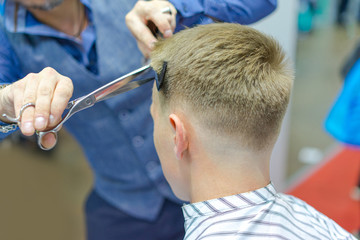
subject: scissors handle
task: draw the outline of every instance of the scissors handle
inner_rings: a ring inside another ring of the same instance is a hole
[[[19,125],[20,125],[21,121],[21,119],[23,111],[29,107],[35,107],[35,104],[30,102],[31,103],[24,104],[21,108],[19,114],[19,116],[14,118],[15,117],[11,117],[6,114],[3,114],[2,116],[8,119],[10,122],[15,123]]]
[[[68,108],[69,110],[61,121],[53,128],[49,130],[45,131],[37,131],[36,133],[38,137],[38,146],[43,150],[50,150],[55,147],[58,137],[57,133],[60,129],[61,127],[71,116],[80,111],[90,107],[94,105],[95,101],[95,97],[91,95],[87,95],[89,96],[82,97],[75,100],[69,102],[67,106],[67,110]],[[55,143],[52,148],[47,148],[42,145],[42,140],[45,135],[50,133],[55,136]]]
[[[37,131],[36,133],[38,137],[37,140],[38,146],[43,150],[49,150],[53,149],[56,145],[58,140],[58,133],[57,135],[58,130],[53,129],[48,131],[42,132]],[[55,138],[55,142],[53,146],[49,148],[46,148],[46,147],[42,145],[42,141],[43,137],[47,134],[53,134]]]
[[[64,123],[70,116],[71,108],[69,111],[61,121],[53,128],[49,130],[45,131],[36,131],[37,137],[38,135],[37,140],[38,146],[43,150],[49,150],[53,149],[56,145],[57,144],[58,136],[57,132],[59,131],[61,127]],[[46,148],[46,147],[42,145],[42,140],[45,135],[50,133],[53,134],[55,138],[55,144],[50,148]]]
[[[97,89],[89,94],[72,101],[68,103],[67,109],[69,110],[64,117],[54,128],[44,131],[36,132],[38,136],[38,144],[41,149],[45,150],[49,150],[53,148],[56,144],[58,138],[57,133],[60,129],[63,124],[74,114],[80,111],[90,107],[96,103],[117,95],[121,93],[126,92],[133,89],[138,87],[154,79],[154,77],[149,77],[133,82],[131,82],[135,77],[148,70],[151,69],[150,65],[147,65],[136,70],[121,77],[116,79],[109,83]],[[49,133],[54,134],[56,142],[52,148],[47,148],[42,145],[42,141],[44,136]]]

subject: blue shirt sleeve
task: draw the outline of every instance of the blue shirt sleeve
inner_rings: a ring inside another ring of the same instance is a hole
[[[21,75],[20,72],[19,63],[17,57],[15,53],[12,49],[10,44],[7,38],[5,33],[1,30],[0,31],[0,84],[11,83],[19,79]],[[10,133],[0,133],[0,140],[4,139],[4,138],[12,133],[13,132],[8,132]],[[0,125],[7,125],[5,124],[0,121]]]
[[[5,33],[1,30],[0,31],[0,84],[7,83],[11,83],[21,78],[21,73],[19,63],[17,56],[13,50],[7,38]]]
[[[250,24],[255,22],[263,18],[268,15],[275,10],[277,4],[277,0],[194,0],[190,1],[186,0],[170,0],[177,10],[180,18],[191,18],[195,19],[197,15],[200,18],[210,18],[216,19],[223,22],[231,22],[243,24]]]

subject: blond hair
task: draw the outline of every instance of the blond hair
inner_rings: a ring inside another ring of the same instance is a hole
[[[278,134],[284,114],[288,105],[293,79],[293,73],[289,69],[284,53],[278,43],[272,38],[261,33],[255,29],[237,24],[223,23],[216,23],[184,30],[176,34],[171,38],[159,42],[151,55],[151,64],[155,71],[160,72],[164,61],[168,62],[164,83],[160,91],[160,97],[162,104],[170,105],[183,103],[192,110],[192,114],[203,123],[204,127],[217,134],[225,134],[229,136],[240,136],[244,141],[245,146],[255,150],[260,150],[274,142]]]

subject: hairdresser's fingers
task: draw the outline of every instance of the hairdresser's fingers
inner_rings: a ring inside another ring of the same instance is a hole
[[[6,114],[7,116],[20,118],[20,128],[23,134],[29,136],[34,134],[35,130],[42,131],[47,129],[52,126],[61,119],[61,115],[65,109],[73,91],[72,83],[70,79],[58,73],[53,68],[46,68],[39,73],[31,73],[22,79],[1,90],[0,95],[0,108],[1,114]],[[1,117],[1,120],[6,122],[10,120],[5,117]],[[28,104],[32,104],[27,107],[20,113],[21,109]]]
[[[73,87],[72,82],[69,78],[64,76],[60,74],[55,70],[51,68],[44,68],[38,75],[39,84],[36,97],[36,101],[34,121],[34,125],[36,130],[41,131],[48,129],[52,127],[58,122],[60,121],[62,113],[63,113],[73,92]]]
[[[28,104],[35,104],[37,91],[39,83],[36,74],[29,73],[25,78],[21,80],[26,86],[22,88],[18,88],[15,97],[17,94],[15,105],[15,111],[17,118],[21,113],[20,119],[21,123],[20,124],[20,129],[24,135],[30,136],[34,134],[35,130],[33,122],[34,118],[34,106],[28,107],[20,113],[22,107]]]
[[[141,42],[137,42],[138,47],[139,49],[142,53],[145,59],[146,59],[150,58],[150,54],[152,50],[153,49],[148,48],[145,44]]]
[[[15,82],[9,86],[5,89],[3,90],[9,90],[8,94],[7,95],[8,100],[7,101],[9,103],[4,105],[7,106],[5,111],[3,112],[9,116],[14,117],[18,117],[21,107],[23,104],[23,97],[26,86],[26,81],[21,80],[17,80],[19,81]]]
[[[50,114],[51,104],[54,94],[56,88],[59,81],[59,75],[54,69],[50,68],[44,68],[38,75],[39,85],[37,91],[35,105],[34,126],[36,130],[41,131],[45,130],[48,126]]]
[[[134,12],[129,12],[127,16],[126,17],[126,22],[128,27],[132,34],[135,38],[139,47],[139,45],[143,46],[143,48],[139,50],[144,54],[144,56],[149,54],[149,52],[153,49],[154,45],[154,44],[157,40],[151,31],[146,24],[148,23],[142,19]]]
[[[148,28],[153,22],[155,26],[161,33],[165,37],[171,37],[176,25],[176,10],[172,4],[166,1],[152,1],[148,2],[144,1],[138,1],[135,5],[133,9],[127,14],[126,19],[126,23],[129,29],[132,33],[136,39],[139,45],[140,43],[146,46],[146,49],[152,50],[155,42],[157,41],[153,31],[156,30]],[[170,8],[172,14],[167,13],[162,11],[167,8]]]
[[[48,127],[53,128],[59,121],[60,123],[61,119],[62,114],[66,108],[71,97],[73,93],[73,88],[74,90],[73,84],[70,78],[63,76],[61,76],[61,78],[58,82],[54,92],[53,98],[51,104],[49,122],[50,120]]]
[[[176,16],[177,12],[173,5],[172,6],[169,2],[168,4],[169,5],[164,8],[152,9],[148,16],[148,20],[152,21],[160,32],[161,32],[164,38],[167,38],[172,36],[176,26]],[[166,12],[162,12],[167,9],[170,8],[170,13]]]
[[[21,123],[20,122],[19,126],[22,132],[26,135],[32,135],[34,132],[33,121],[34,107],[26,107],[21,114],[20,111],[25,104],[30,103],[34,103],[36,98],[36,91],[38,84],[36,78],[36,74],[28,74],[26,77],[13,83],[4,89],[1,90],[0,95],[0,104],[1,120],[5,122],[11,122],[16,121],[6,118],[9,117],[16,118],[20,119]],[[3,114],[7,116],[8,117],[3,116]]]

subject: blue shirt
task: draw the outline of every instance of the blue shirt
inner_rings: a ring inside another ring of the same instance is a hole
[[[182,0],[171,0],[170,2],[175,6],[178,12],[177,19],[177,27],[176,31],[183,29],[183,26],[188,26],[193,24],[201,19],[201,24],[205,24],[213,22],[212,18],[226,22],[235,22],[243,24],[249,24],[255,22],[271,13],[276,8],[277,0],[219,0],[215,1],[211,0],[206,1],[194,0],[190,1]],[[17,32],[22,32],[26,34],[30,34],[41,35],[58,38],[65,49],[77,60],[86,66],[89,65],[91,54],[91,50],[95,41],[95,28],[92,23],[92,15],[89,0],[80,0],[85,5],[89,19],[89,25],[82,34],[82,41],[58,31],[37,21],[24,7],[20,6],[18,13],[18,21],[25,21],[25,28],[17,29]],[[2,32],[0,32],[0,47],[0,82],[11,82],[23,77],[23,74],[18,67],[16,57]],[[10,31],[14,31],[13,21],[6,21],[14,19],[13,13],[14,3],[8,0],[0,0],[0,14],[5,19],[6,30]],[[9,65],[9,59],[13,63]]]
[[[90,69],[92,71],[96,73],[96,56],[94,56],[95,38],[95,27],[93,24],[92,14],[90,6],[89,0],[82,0],[82,2],[86,7],[86,14],[89,20],[86,29],[81,34],[82,41],[74,37],[58,31],[40,22],[29,12],[24,7],[20,5],[17,14],[18,23],[25,23],[14,26],[14,21],[15,3],[11,1],[4,2],[2,6],[4,11],[6,3],[6,14],[4,18],[6,30],[10,32],[14,32],[56,38],[65,49],[79,62]],[[18,78],[22,78],[23,74],[18,67],[13,67],[12,73]],[[3,44],[2,38],[6,42],[4,38],[0,36],[0,44]],[[13,56],[13,53],[10,53],[12,59],[16,60],[16,56]],[[0,70],[2,70],[1,66],[3,58],[0,58]]]
[[[4,11],[4,16],[0,18],[0,68],[0,83],[9,83],[13,82],[30,72],[36,72],[47,66],[53,67],[61,73],[71,78],[74,83],[74,98],[84,95],[111,80],[136,68],[141,61],[141,54],[136,48],[136,43],[123,22],[117,19],[124,19],[125,15],[137,0],[111,1],[104,4],[102,0],[88,1],[81,1],[86,5],[89,17],[92,22],[82,35],[83,41],[78,41],[38,22],[24,9],[18,11],[16,33],[14,33],[12,4],[8,2]],[[95,178],[95,189],[99,195],[113,205],[133,216],[150,220],[155,219],[159,212],[164,198],[176,200],[164,178],[161,169],[153,144],[152,131],[152,121],[149,112],[149,107],[151,103],[151,83],[115,98],[102,102],[87,110],[73,116],[65,125],[68,131],[74,136],[81,146],[94,172]],[[179,11],[177,18],[177,31],[185,25],[204,24],[212,21],[211,17],[223,21],[246,23],[251,23],[267,15],[274,10],[277,0],[258,0],[196,1],[174,0],[172,2]],[[87,64],[92,62],[90,57],[95,42],[96,48],[95,62],[98,73],[91,68],[85,68]],[[4,138],[8,134],[0,134],[0,139]],[[118,30],[119,34],[114,34],[114,29]]]

